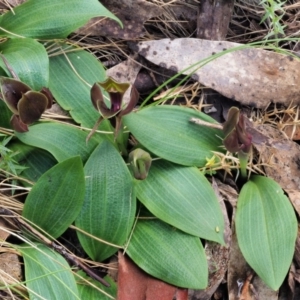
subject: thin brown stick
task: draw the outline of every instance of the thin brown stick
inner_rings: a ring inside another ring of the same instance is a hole
[[[198,125],[200,125],[212,128],[223,130],[223,126],[221,124],[217,123],[213,123],[207,122],[197,118],[191,118],[190,121]]]

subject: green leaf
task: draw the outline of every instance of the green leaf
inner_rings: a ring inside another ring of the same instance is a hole
[[[79,156],[77,156],[66,160],[56,165],[43,174],[31,190],[28,195],[25,202],[22,215],[36,225],[40,227],[53,237],[56,238],[60,236],[71,224],[75,219],[81,210],[84,198],[85,188],[85,181],[82,162]]]
[[[71,270],[68,264],[63,257],[46,246],[39,244],[35,244],[34,247],[30,246],[19,246],[18,249],[22,254],[24,259],[26,284],[29,293],[30,299],[56,299],[73,300],[75,299],[80,300],[75,280]]]
[[[10,121],[12,114],[12,112],[8,108],[5,102],[0,99],[0,127],[7,128],[11,129]]]
[[[13,158],[22,166],[26,168],[21,172],[21,177],[26,179],[32,182],[36,182],[40,177],[43,174],[57,163],[55,159],[50,153],[45,150],[27,145],[22,143],[19,141],[9,145],[9,148],[17,154]],[[24,186],[29,186],[28,182],[21,182]]]
[[[195,289],[205,289],[208,283],[208,269],[207,262],[203,247],[199,238],[189,235],[166,224],[158,220],[139,220],[137,223],[127,249],[127,253],[136,264],[142,269],[151,275],[176,286]]]
[[[272,179],[260,176],[254,176],[242,188],[238,201],[236,216],[236,229],[239,246],[246,260],[249,264],[265,283],[274,290],[278,289],[282,283],[288,271],[292,261],[297,233],[297,220],[292,206],[289,200],[284,194],[280,186]]]
[[[3,30],[0,30],[0,36],[7,36],[14,37],[17,35],[26,37],[30,37],[38,39],[54,39],[65,38],[73,31],[86,23],[90,19],[97,16],[101,16],[111,18],[121,24],[120,20],[106,9],[105,7],[96,0],[83,1],[81,0],[63,1],[59,0],[45,0],[41,1],[37,0],[29,0],[14,9],[14,12],[10,11],[2,16],[0,24]]]
[[[156,216],[166,222],[192,235],[198,236],[202,238],[224,244],[223,234],[224,232],[224,221],[221,209],[216,196],[210,184],[203,174],[196,167],[186,167],[178,165],[162,160],[153,161],[147,178],[136,185],[137,198]]]
[[[86,163],[84,168],[86,179],[86,191],[84,203],[81,212],[76,220],[76,226],[91,234],[108,242],[122,246],[125,242],[130,233],[134,220],[136,208],[136,202],[133,185],[133,180],[127,166],[118,152],[111,143],[107,141],[103,141],[94,151]],[[93,260],[102,261],[115,253],[118,249],[109,245],[103,244],[88,236],[77,232],[81,244],[86,252]]]
[[[99,283],[99,282],[92,279],[86,275],[83,271],[78,271],[80,272],[75,273],[81,276],[85,279],[87,280],[97,287],[98,289],[97,289],[82,280],[78,279],[77,281],[77,285],[79,293],[81,299],[96,300],[107,300],[116,299],[117,297],[117,284],[108,276],[104,276],[104,280],[110,284],[110,287],[106,287]],[[98,290],[99,289],[104,292],[101,292]]]
[[[60,162],[64,160],[73,156],[80,155],[83,162],[85,162],[89,156],[96,147],[101,140],[101,136],[93,136],[87,144],[86,141],[87,133],[77,128],[72,126],[59,123],[40,123],[29,127],[29,131],[24,133],[20,133],[16,132],[15,133],[19,140],[26,144],[46,150],[54,156],[56,160]]]
[[[206,163],[206,158],[212,156],[212,151],[222,151],[220,147],[222,144],[222,131],[206,127],[200,126],[190,122],[190,118],[198,118],[208,122],[216,122],[211,118],[204,114],[188,108],[164,105],[162,106],[154,106],[143,109],[135,113],[131,113],[123,117],[123,122],[128,128],[139,142],[149,150],[158,156],[170,161],[183,165],[203,167]]]
[[[20,80],[30,86],[34,90],[39,91],[43,87],[48,87],[49,75],[49,59],[46,51],[43,45],[36,41],[32,39],[26,38],[15,38],[17,39],[8,40],[5,42],[0,44],[0,51],[4,56],[12,70],[18,75]],[[0,57],[0,66],[5,70],[7,75],[11,77],[11,74],[5,65],[2,59]]]
[[[55,55],[50,58],[50,76],[49,87],[57,102],[66,110],[68,110],[75,121],[85,127],[92,128],[100,115],[93,106],[90,95],[91,86],[96,82],[105,80],[106,76],[104,68],[96,58],[91,54],[83,50],[79,50],[73,47],[68,46],[68,50],[77,50],[74,52],[68,52],[64,54]],[[61,49],[67,50],[66,46],[62,44]],[[75,68],[76,74],[74,71]]]

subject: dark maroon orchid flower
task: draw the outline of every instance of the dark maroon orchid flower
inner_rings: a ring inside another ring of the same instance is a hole
[[[245,153],[249,153],[251,149],[252,141],[252,137],[246,130],[244,116],[241,114],[239,109],[233,106],[228,113],[227,120],[223,126],[223,130],[225,137],[223,142],[227,150],[233,153],[241,151]]]
[[[240,112],[240,111],[237,107],[233,107],[229,110],[226,122],[223,125],[223,130],[225,138],[224,137],[223,143],[227,150],[233,153],[237,152],[240,160],[241,172],[243,177],[246,177],[246,171],[248,158],[250,154],[252,147],[252,135],[248,133],[246,128],[244,116]]]
[[[130,99],[127,105],[123,107],[123,97],[125,93],[130,86],[130,83],[120,83],[109,77],[107,80],[101,83],[99,82],[94,84],[91,89],[91,97],[92,103],[95,108],[101,115],[100,119],[98,120],[93,129],[89,135],[87,141],[95,131],[103,119],[109,119],[114,118],[115,124],[115,137],[118,133],[121,125],[121,117],[129,113],[133,110],[137,103],[139,98],[139,93],[133,85],[131,89]],[[109,95],[109,104],[105,100],[101,88],[106,91]]]
[[[130,85],[129,83],[120,83],[109,77],[107,80],[101,83],[95,83],[91,90],[91,96],[92,102],[94,106],[101,114],[105,118],[110,118],[117,115],[122,116],[131,112],[136,105],[139,97],[139,95],[135,87],[133,85],[131,91],[130,100],[125,108],[122,107],[123,97]],[[104,97],[102,92],[101,87],[109,94],[110,100],[110,107],[105,102]]]
[[[53,100],[52,95],[49,89],[43,88],[40,92],[32,91],[30,87],[18,80],[10,78],[0,77],[0,82],[2,98],[5,102],[11,111],[14,113],[11,119],[12,128],[19,132],[24,132],[28,131],[28,125],[29,125],[35,122],[39,119],[46,109],[51,107]]]

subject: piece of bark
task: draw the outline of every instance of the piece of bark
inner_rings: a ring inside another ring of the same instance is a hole
[[[91,19],[87,24],[76,31],[76,33],[84,35],[102,36],[129,40],[136,39],[142,36],[146,33],[144,26],[144,22],[153,17],[160,15],[163,11],[160,7],[152,3],[142,0],[128,1],[130,0],[103,0],[101,2],[107,9],[118,17],[123,22],[123,28],[116,22],[107,18],[105,19],[98,17]]]
[[[153,277],[149,275],[138,267],[131,259],[119,252],[118,258],[119,260],[118,287],[118,300],[176,300],[187,300],[187,290],[178,288]]]
[[[211,40],[225,40],[230,22],[234,4],[234,0],[203,0],[200,4],[198,12],[197,33],[197,38]]]

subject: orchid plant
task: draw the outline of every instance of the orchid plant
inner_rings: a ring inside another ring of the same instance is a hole
[[[5,102],[9,108],[13,113],[11,120],[11,125],[13,129],[19,132],[24,132],[28,131],[28,126],[39,120],[41,116],[45,111],[47,109],[51,108],[53,100],[52,94],[49,89],[44,87],[41,91],[37,92],[32,90],[29,86],[22,82],[18,80],[10,78],[2,77],[0,79],[1,93],[1,97]]]
[[[137,103],[139,98],[139,94],[134,85],[131,86],[131,90],[129,102],[123,108],[123,98],[125,93],[131,85],[127,83],[120,83],[116,81],[112,78],[108,76],[108,79],[103,82],[99,82],[94,84],[91,89],[91,97],[92,103],[95,109],[100,113],[100,117],[94,126],[92,130],[88,136],[87,141],[92,136],[104,118],[105,119],[110,119],[111,123],[115,126],[115,139],[118,135],[119,131],[121,127],[121,120],[123,116],[131,112],[135,107]],[[109,95],[109,103],[106,102],[101,88],[105,90]]]
[[[252,147],[252,137],[247,131],[245,125],[244,115],[240,113],[240,110],[236,107],[231,107],[228,113],[226,122],[223,125],[223,131],[225,138],[223,139],[223,143],[226,149],[232,153],[238,153],[238,157],[240,162],[240,168],[242,177],[245,178],[247,177],[247,166],[248,160]]]

